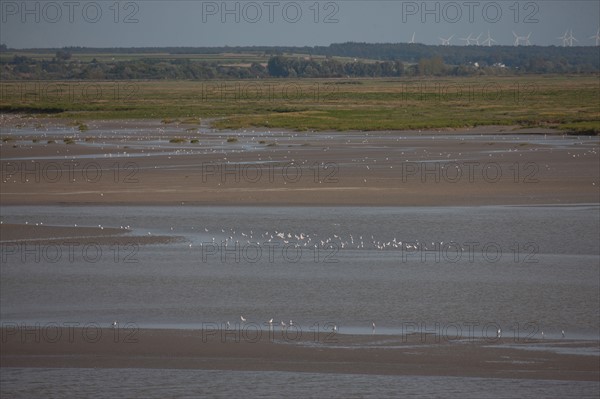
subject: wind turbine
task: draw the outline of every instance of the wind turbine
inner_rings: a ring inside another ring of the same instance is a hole
[[[568,30],[566,30],[563,36],[559,37],[556,38],[563,41],[562,42],[563,47],[567,47],[568,41]]]
[[[526,36],[518,36],[514,31],[512,32],[515,38],[514,46],[519,46],[523,41],[523,45],[527,46],[531,44],[529,40],[530,36],[531,36],[531,32]]]
[[[573,46],[573,41],[579,42],[578,41],[573,35],[573,30],[571,29],[569,33],[569,35],[566,39],[570,48],[571,47]]]
[[[472,35],[472,33],[470,33],[468,37],[464,38],[460,38],[460,40],[465,41],[465,45],[468,46],[470,45],[472,40],[473,40]]]
[[[492,43],[496,43],[496,42],[490,35],[490,33],[488,29],[488,34],[486,40],[483,41],[482,44],[487,46],[490,47],[492,46]]]
[[[589,39],[595,39],[595,46],[600,46],[600,27],[595,35],[590,37]]]
[[[415,38],[416,32],[413,32],[412,37],[409,43],[411,44],[415,44]]]
[[[479,46],[480,45],[479,40],[481,37],[483,33],[479,33],[481,34],[479,35],[475,38],[473,39],[475,43],[475,45]]]
[[[450,42],[455,35],[453,35],[446,39],[441,37],[438,38],[442,41],[442,45],[447,46],[451,45],[450,44]]]

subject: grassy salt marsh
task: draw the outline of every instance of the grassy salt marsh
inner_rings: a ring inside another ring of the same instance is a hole
[[[177,122],[198,125],[202,119],[211,119],[215,127],[225,129],[260,128],[282,128],[296,130],[379,130],[438,129],[496,125],[554,128],[576,133],[597,134],[600,130],[600,82],[597,76],[527,76],[511,77],[430,78],[426,79],[329,79],[321,80],[301,79],[241,81],[202,81],[46,82],[1,82],[0,110],[4,112],[23,112],[74,119],[85,129],[85,119],[160,119],[166,124]]]

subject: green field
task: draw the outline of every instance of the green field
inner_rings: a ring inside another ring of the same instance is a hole
[[[254,80],[232,81],[165,81],[77,82],[73,81],[51,82],[0,82],[0,111],[33,113],[77,120],[134,118],[175,120],[215,118],[214,126],[225,129],[261,127],[300,130],[390,130],[465,127],[487,125],[516,125],[532,127],[555,127],[575,132],[599,134],[600,130],[600,82],[597,76],[540,76],[529,75],[516,77],[491,77],[400,79]]]
[[[186,53],[156,52],[123,53],[115,52],[87,52],[72,54],[71,60],[84,63],[88,63],[95,59],[99,62],[117,62],[143,60],[149,59],[162,61],[185,60],[196,62],[213,62],[220,65],[235,64],[246,64],[257,63],[266,65],[272,55],[261,52],[206,53],[190,54]],[[24,56],[39,61],[43,60],[50,61],[56,58],[56,52],[52,51],[14,50],[16,51],[5,51],[0,53],[0,61],[4,62],[8,62],[16,56]],[[288,57],[294,58],[298,57],[302,58],[307,57],[307,54],[299,54],[283,53]],[[354,59],[350,57],[342,57],[336,56],[330,58],[342,61],[350,61]],[[316,60],[322,60],[327,58],[322,55],[311,55],[311,59]],[[361,59],[361,61],[368,63],[375,62],[375,60]]]
[[[159,52],[153,53],[80,53],[76,54],[71,58],[74,60],[88,63],[95,59],[100,62],[112,62],[131,61],[148,59],[159,60],[188,60],[198,62],[212,62],[225,63],[236,62],[251,63],[253,62],[264,63],[268,62],[268,56],[260,54],[179,54],[163,53]],[[25,56],[37,60],[44,60],[49,61],[56,57],[56,53],[46,52],[35,52],[16,51],[12,52],[3,52],[0,56],[0,60],[7,62],[17,56]]]

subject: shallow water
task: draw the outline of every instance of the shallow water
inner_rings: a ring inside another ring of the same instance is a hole
[[[241,314],[258,326],[273,317],[276,323],[291,320],[303,330],[339,327],[339,333],[372,333],[371,322],[377,322],[376,333],[397,334],[427,330],[443,336],[468,335],[483,337],[495,336],[498,327],[508,336],[521,338],[560,337],[563,329],[569,339],[598,339],[600,286],[599,221],[599,205],[569,206],[411,207],[397,208],[337,207],[313,207],[79,206],[2,207],[2,223],[41,223],[45,225],[131,227],[135,235],[182,235],[182,243],[140,246],[132,242],[109,246],[74,244],[71,248],[46,246],[19,247],[2,245],[0,321],[5,322],[95,322],[106,326],[114,319],[144,327],[200,328],[203,323],[239,322]]]
[[[280,372],[220,371],[160,369],[92,369],[2,368],[0,375],[2,397],[19,398],[44,397],[57,398],[66,396],[104,398],[125,397],[155,398],[172,397],[185,398],[208,397],[217,398],[249,396],[267,398],[293,397],[312,398],[385,398],[409,396],[413,398],[452,397],[485,399],[490,398],[596,398],[600,389],[600,383],[544,380],[449,377],[419,377]]]

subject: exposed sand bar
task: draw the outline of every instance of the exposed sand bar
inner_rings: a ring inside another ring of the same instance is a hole
[[[6,323],[2,329],[1,367],[166,368],[224,370],[282,371],[398,375],[449,376],[597,381],[600,376],[600,365],[597,355],[567,354],[516,349],[514,345],[537,345],[542,341],[519,342],[515,344],[511,338],[490,342],[468,339],[460,341],[436,341],[431,335],[425,341],[421,335],[397,337],[376,335],[360,336],[306,332],[300,338],[294,339],[294,334],[285,335],[276,327],[272,333],[264,331],[260,334],[218,330],[158,330],[121,327],[117,329],[91,327],[87,329],[50,326],[24,328]],[[544,345],[597,350],[598,342],[545,340]]]
[[[105,227],[59,226],[53,226],[26,224],[3,224],[0,224],[0,245],[8,246],[18,244],[29,243],[34,244],[49,244],[68,245],[74,242],[80,245],[90,243],[101,245],[122,244],[135,244],[139,245],[148,244],[159,244],[177,241],[182,238],[173,236],[135,236],[130,234],[131,230],[126,229]]]
[[[156,132],[164,127],[158,122],[146,122],[144,131],[133,133],[107,130],[108,126],[98,125],[100,132],[91,130],[74,145],[33,143],[27,132],[2,146],[0,204],[113,204],[286,205],[447,206],[534,204],[597,203],[600,197],[600,147],[597,137],[573,137],[550,131],[520,131],[505,127],[485,127],[463,131],[386,132],[202,132],[196,133]],[[171,137],[186,139],[182,144],[169,143]],[[191,139],[198,139],[200,143],[192,144]]]

